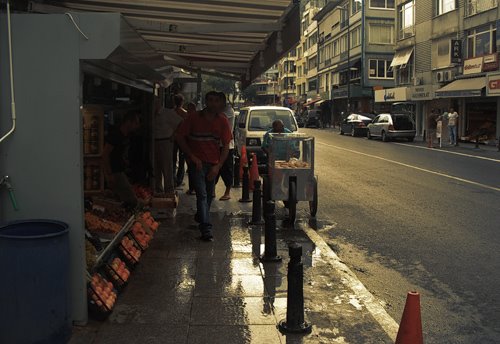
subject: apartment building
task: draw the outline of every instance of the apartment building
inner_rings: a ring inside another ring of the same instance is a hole
[[[253,82],[257,86],[256,93],[256,105],[280,105],[280,87],[279,78],[278,63],[269,69]]]
[[[283,57],[278,64],[278,78],[280,99],[282,100],[282,106],[288,107],[296,103],[296,79],[297,75],[296,70],[296,64],[297,58],[296,49],[294,48]]]
[[[317,78],[318,74],[318,36],[317,23],[313,18],[325,5],[326,0],[311,0],[306,3],[302,11],[301,30],[301,38],[296,50],[297,50],[296,71],[297,69],[296,88],[296,96],[301,104],[311,104],[321,99],[318,92],[318,82]]]
[[[393,0],[335,0],[328,3],[314,18],[318,23],[318,34],[319,38],[318,53],[318,84],[319,92],[323,98],[330,99],[334,116],[338,121],[341,112],[345,113],[354,112],[369,112],[374,110],[373,93],[373,88],[390,88],[394,86],[394,77],[393,72],[389,67],[394,55],[395,39],[395,6]]]
[[[446,112],[451,106],[460,113],[459,136],[464,140],[479,140],[492,145],[500,134],[500,76],[497,50],[500,42],[497,32],[499,24],[499,15],[498,0],[395,0],[395,15],[397,38],[395,54],[390,66],[395,78],[395,87],[375,91],[376,101],[380,104],[403,102],[413,105],[418,134],[423,135],[426,124],[426,114],[435,108]]]

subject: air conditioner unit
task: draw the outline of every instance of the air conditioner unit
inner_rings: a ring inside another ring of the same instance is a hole
[[[436,78],[437,82],[443,82],[444,80],[444,72],[440,71],[439,70],[436,74]]]
[[[451,81],[454,77],[454,75],[453,71],[449,70],[451,71],[448,71],[444,72],[444,80],[447,81]]]

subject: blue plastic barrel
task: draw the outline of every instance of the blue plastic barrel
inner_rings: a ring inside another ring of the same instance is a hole
[[[66,343],[71,335],[71,321],[69,309],[69,246],[68,225],[61,222],[49,220],[29,220],[12,222],[0,227],[0,344]]]

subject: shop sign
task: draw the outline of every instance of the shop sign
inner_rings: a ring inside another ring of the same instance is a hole
[[[386,102],[407,101],[408,99],[408,88],[406,87],[401,87],[397,88],[393,88],[380,90],[375,90],[375,102]]]
[[[461,40],[453,40],[452,38],[451,43],[452,50],[451,57],[451,63],[460,63],[462,58],[462,45]]]
[[[494,71],[498,70],[498,54],[496,53],[492,54],[483,56],[483,72],[490,71]]]
[[[492,75],[488,76],[487,83],[486,92],[487,96],[499,96],[500,94],[500,74],[496,75]]]
[[[483,57],[478,57],[476,58],[468,59],[464,61],[464,70],[463,74],[465,75],[472,74],[480,73],[482,72],[483,62]]]
[[[434,89],[432,85],[425,85],[421,86],[418,86],[410,88],[409,93],[409,99],[413,101],[431,100],[434,99]]]

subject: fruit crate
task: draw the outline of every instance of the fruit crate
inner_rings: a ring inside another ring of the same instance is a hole
[[[94,273],[90,278],[87,284],[88,304],[89,314],[97,320],[105,320],[111,313],[116,302],[117,292],[112,283],[105,278],[101,273]]]
[[[142,250],[135,240],[131,239],[126,236],[124,236],[118,247],[117,251],[119,255],[125,262],[130,270],[132,270],[136,267],[140,260],[142,254]]]
[[[101,268],[105,273],[108,278],[112,283],[118,292],[122,292],[127,285],[130,277],[130,271],[127,267],[125,262],[116,254],[111,254],[108,260],[103,264]]]

